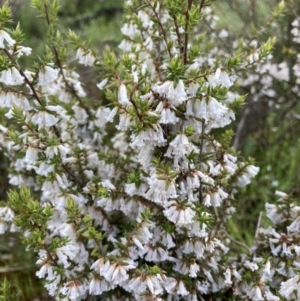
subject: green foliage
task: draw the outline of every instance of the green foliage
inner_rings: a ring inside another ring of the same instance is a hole
[[[0,300],[3,301],[18,301],[20,298],[20,292],[15,292],[12,287],[11,285],[5,277],[4,279],[0,285]]]
[[[101,50],[107,45],[115,48],[121,39],[120,26],[123,0],[98,2],[93,0],[81,1],[66,0],[60,1],[62,6],[57,16],[58,0],[50,8],[50,20],[58,18],[60,27],[66,33],[69,28],[77,31],[79,42],[82,36],[87,37],[91,46]],[[26,249],[20,242],[17,235],[0,235],[0,281],[1,285],[0,300],[7,301],[25,301],[32,300],[36,297],[42,300],[50,298],[45,296],[43,284],[35,277],[36,265],[32,253]],[[15,30],[11,32],[11,36],[19,42],[26,41],[26,46],[34,48],[35,56],[43,57],[44,61],[53,61],[52,53],[44,48],[45,40],[51,36],[54,45],[63,45],[62,34],[54,28],[48,29],[46,22],[41,18],[37,18],[37,9],[41,17],[43,9],[41,0],[25,0],[14,3],[10,1],[11,9],[7,3],[0,9],[0,23],[2,27],[8,25],[12,19],[21,21],[15,25]],[[20,210],[28,205],[27,214],[34,213],[35,219],[21,222],[17,216],[16,220],[24,227],[30,227],[31,222],[41,225],[41,230],[34,232],[35,239],[42,243],[44,234],[43,223],[51,213],[51,208],[41,208],[29,194],[24,195],[25,189],[22,194],[11,194],[15,208]],[[1,152],[0,180],[1,198],[7,198],[6,193],[8,189],[7,168],[7,160]],[[87,235],[92,238],[100,238],[101,234],[94,232],[93,226],[85,228],[83,236]],[[7,69],[10,63],[1,54],[0,59],[1,70]],[[24,115],[15,107],[14,113],[21,123],[24,124]],[[67,50],[59,46],[59,56],[62,60],[66,59]],[[20,61],[21,65],[27,65],[31,58],[23,57]],[[9,134],[16,143],[20,142],[20,136],[14,136],[13,131]],[[84,74],[87,80],[94,75]],[[55,145],[55,141],[46,141],[50,145]],[[22,238],[30,244],[30,238]],[[4,113],[0,113],[0,121]],[[7,277],[9,282],[4,282]],[[38,246],[32,244],[33,248]],[[10,18],[10,11],[13,12]],[[83,74],[87,71],[83,70]]]
[[[10,20],[11,22],[10,18],[11,14],[11,10],[7,1],[0,9],[0,20],[1,26],[5,26],[5,24],[9,22]]]
[[[298,195],[299,178],[297,170],[300,154],[298,129],[300,125],[298,116],[299,112],[298,97],[292,91],[296,81],[291,70],[295,63],[296,52],[299,46],[292,42],[291,29],[291,24],[299,13],[300,9],[299,3],[294,1],[272,1],[247,2],[237,7],[235,1],[216,2],[217,15],[221,17],[219,24],[220,28],[227,27],[232,36],[243,36],[247,35],[262,44],[260,55],[266,57],[272,52],[272,63],[276,64],[287,62],[290,78],[289,82],[275,79],[272,88],[275,92],[274,98],[262,97],[257,101],[253,103],[252,98],[261,91],[252,92],[246,88],[245,107],[240,110],[240,117],[237,124],[242,129],[239,137],[240,145],[235,145],[244,157],[251,156],[255,158],[256,165],[260,167],[260,172],[251,185],[243,189],[239,194],[240,201],[237,205],[237,213],[234,221],[230,222],[230,232],[238,239],[244,240],[248,245],[252,244],[258,222],[262,225],[267,223],[263,215],[259,222],[259,216],[264,209],[265,203],[272,201],[275,190],[279,190]],[[267,40],[271,36],[276,37],[276,42],[274,38]],[[252,229],[249,231],[242,231],[242,229]],[[271,18],[268,14],[272,11]]]
[[[23,239],[24,243],[29,247],[34,249],[38,249],[40,245],[43,245],[46,237],[47,231],[47,223],[51,218],[53,214],[53,209],[48,205],[42,206],[40,202],[32,198],[29,188],[22,186],[20,192],[10,191],[8,194],[9,203],[11,208],[15,213],[14,223],[18,227],[24,231],[29,231],[33,234],[28,237],[24,236]]]
[[[26,250],[25,246],[21,243],[17,233],[9,233],[9,234],[0,235],[0,300],[6,301],[11,300],[25,301],[32,300],[36,297],[42,298],[45,294],[43,284],[35,275],[36,269],[35,259],[32,253]]]

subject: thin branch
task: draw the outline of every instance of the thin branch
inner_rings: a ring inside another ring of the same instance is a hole
[[[188,33],[189,27],[189,10],[190,10],[192,6],[193,0],[188,0],[188,5],[187,10],[185,16],[186,23],[185,24],[185,30],[184,47],[184,51],[183,56],[184,64],[187,64],[187,55],[189,35]]]
[[[140,122],[143,123],[143,119],[141,115],[135,102],[132,97],[133,97],[133,95],[137,89],[138,87],[138,83],[136,83],[133,88],[130,94],[130,99],[129,99],[133,106],[135,110]]]
[[[160,66],[162,62],[161,53],[161,46],[160,44],[162,43],[156,43],[157,49],[158,61],[159,65],[157,69],[160,71],[158,71],[160,82],[161,80],[161,75]],[[159,13],[158,11],[159,20],[161,20],[161,14],[162,14],[161,10],[162,4],[162,0],[159,0]],[[159,30],[160,32],[160,29]]]
[[[52,41],[52,46],[55,57],[56,63],[60,70],[62,77],[67,89],[72,93],[79,102],[81,106],[85,109],[89,117],[93,116],[92,115],[88,107],[84,104],[83,100],[79,97],[76,91],[72,85],[70,85],[70,84],[66,78],[64,72],[59,56],[58,52],[53,42]],[[47,5],[45,4],[44,4],[46,19],[48,26],[51,24],[50,21],[48,13]]]
[[[206,0],[202,0],[200,4],[200,13],[202,9],[204,7],[205,1]]]
[[[28,270],[30,270],[35,269],[31,266],[19,266],[15,267],[6,267],[8,268],[4,267],[0,268],[0,274],[4,274],[14,272]]]
[[[155,69],[159,76],[159,80],[161,81],[161,73],[160,66],[161,62],[160,55],[160,43],[158,43],[157,48],[158,56],[158,60],[156,60],[153,54],[154,53],[151,53],[144,44],[145,43],[140,43],[141,47],[146,51],[151,58],[155,67]],[[129,37],[126,37],[128,40],[135,43],[134,39],[130,39]]]
[[[201,135],[200,146],[199,163],[199,169],[201,169],[201,167],[203,159],[203,151],[204,139],[205,121],[203,117],[201,122],[202,124]],[[203,189],[202,180],[200,180],[199,193],[199,202],[201,205],[203,200],[203,196],[202,189]]]
[[[257,240],[259,231],[261,225],[262,215],[262,211],[261,213],[260,211],[259,216],[256,229],[254,238],[253,245],[251,249],[252,249],[253,252],[255,248],[254,246]]]
[[[175,27],[175,31],[177,36],[177,40],[180,47],[180,53],[183,55],[184,54],[185,46],[182,44],[181,35],[179,31],[179,28],[176,16],[174,14],[173,19]]]
[[[242,114],[242,116],[238,124],[235,136],[233,143],[233,148],[236,150],[240,149],[239,148],[240,140],[242,136],[243,130],[246,123],[246,119],[250,112],[250,110],[247,106],[247,108],[245,108]]]
[[[30,88],[33,94],[33,95],[40,105],[42,105],[42,102],[33,85],[29,79],[27,77],[23,71],[20,67],[16,61],[15,63],[16,65],[20,74],[24,77],[26,83]],[[80,186],[83,187],[84,185],[72,172],[65,164],[62,164],[63,169],[71,176],[73,182],[74,182]],[[55,125],[52,127],[55,133],[55,135],[59,138],[61,143],[63,143],[61,139],[61,136],[59,131],[57,127]],[[2,49],[6,55],[11,59],[9,60],[13,60],[13,58],[11,54],[5,49]]]
[[[23,77],[26,83],[30,88],[35,98],[41,106],[42,102],[35,89],[33,85],[29,79],[27,77],[17,62],[15,62],[15,64],[17,67],[19,72]],[[11,61],[13,61],[13,57],[6,49],[2,49],[7,56],[8,56]]]
[[[152,6],[150,1],[148,0],[146,0],[148,4],[152,10],[156,18],[156,19],[158,22],[159,27],[164,39],[165,43],[166,43],[166,47],[170,58],[172,58],[172,54],[169,48],[168,47],[168,41],[166,32],[161,22],[158,14],[153,6]]]
[[[71,175],[73,182],[74,182],[81,187],[84,187],[84,183],[74,174],[73,173],[67,166],[68,165],[62,164],[62,168],[66,171],[67,175],[68,173],[70,177]]]
[[[212,71],[212,72],[200,74],[201,75],[196,76],[193,78],[185,81],[185,83],[186,85],[196,80],[197,79],[205,77],[211,73],[215,71]]]
[[[251,253],[251,252],[250,248],[241,242],[237,240],[236,240],[229,235],[226,230],[222,229],[223,233],[233,242],[238,245],[244,248],[249,252],[247,253]]]

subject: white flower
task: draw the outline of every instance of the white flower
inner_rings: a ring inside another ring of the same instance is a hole
[[[24,83],[24,79],[23,76],[21,76],[19,72],[15,67],[11,67],[10,69],[4,70],[1,72],[0,81],[6,85],[12,86],[16,85],[20,85]]]
[[[32,164],[36,163],[38,156],[39,151],[38,148],[30,146],[29,146],[26,151],[26,155],[24,159],[25,162],[31,164]]]
[[[24,55],[24,54],[28,56],[29,55],[31,54],[32,50],[30,47],[18,46],[17,47],[17,51],[15,53],[17,56],[19,58]]]
[[[84,65],[85,66],[93,66],[93,65],[96,60],[96,59],[90,50],[86,51],[81,48],[78,48],[76,55],[76,59],[77,58],[79,63]]]
[[[94,277],[91,281],[89,285],[89,293],[92,295],[100,295],[104,292],[108,291],[115,288],[115,285],[111,282],[106,281],[103,277],[101,280]]]
[[[225,284],[226,286],[230,286],[232,285],[231,276],[231,271],[228,267],[224,273],[225,279]]]
[[[138,83],[138,79],[139,81],[138,76],[138,71],[132,71],[132,74],[131,74],[133,78],[133,82],[136,83]]]
[[[143,153],[145,148],[144,146],[146,141],[148,141],[151,143],[152,147],[156,145],[158,146],[162,146],[165,144],[165,140],[164,136],[163,131],[160,125],[153,124],[151,129],[150,128],[145,131],[141,131],[137,136],[133,135],[131,137],[132,143],[131,141],[130,146],[133,148],[142,149],[143,147]]]
[[[143,281],[142,276],[138,276],[140,277],[130,279],[130,280],[125,288],[128,289],[136,294],[141,294],[145,292],[147,287],[145,282]]]
[[[126,131],[132,124],[131,116],[127,112],[123,112],[123,113],[119,115],[119,124],[115,127],[119,130],[122,131]],[[109,118],[111,118],[110,116]]]
[[[54,125],[58,122],[58,118],[51,114],[46,111],[40,111],[36,113],[31,117],[31,119],[32,123],[39,126],[37,127],[40,129],[46,127],[50,127]]]
[[[47,263],[45,263],[45,264],[41,266],[40,270],[36,272],[37,277],[41,278],[45,278],[45,276],[47,280],[53,280],[55,277],[54,271],[52,266]],[[47,274],[47,278],[46,276]]]
[[[213,192],[210,197],[211,197],[211,202],[214,207],[217,207],[221,205],[222,201],[228,197],[228,194],[223,190],[219,187],[218,186],[217,191]]]
[[[159,179],[157,174],[155,173],[154,172],[148,180],[148,183],[150,187],[150,188],[145,195],[146,198],[156,203],[160,204],[164,204],[165,201],[169,198],[176,198],[177,196],[175,184],[175,181],[170,179],[169,180]]]
[[[281,283],[280,292],[283,296],[289,300],[296,300],[296,296],[299,296],[300,292],[300,274],[297,274],[297,275],[290,279],[286,281]]]
[[[157,276],[147,276],[145,281],[146,285],[152,294],[158,295],[162,293],[163,291],[161,284],[162,280],[160,275],[155,275]]]
[[[144,248],[144,247],[140,241],[136,236],[132,236],[132,239],[135,244],[139,249],[143,250]]]
[[[9,46],[13,46],[15,44],[15,40],[11,38],[9,34],[3,30],[1,28],[0,33],[0,49],[4,49],[5,48],[4,41],[6,41],[8,45]]]
[[[55,145],[47,147],[45,153],[48,158],[52,158],[60,153],[61,157],[66,157],[70,150],[69,148],[62,145]]]
[[[94,277],[93,277],[90,283],[89,288],[89,294],[94,295],[98,295],[102,294],[101,285],[100,280]]]
[[[85,109],[77,105],[75,105],[71,108],[74,110],[74,113],[77,124],[83,125],[86,124],[89,117]]]
[[[210,126],[213,127],[217,127],[217,124],[221,122],[219,121],[225,117],[229,109],[214,98],[210,96],[208,99],[202,99],[200,102],[198,99],[194,100],[195,99],[189,99],[187,102],[186,111],[185,115],[188,116],[193,116],[201,119],[205,119],[206,122],[217,123]]]
[[[67,268],[71,265],[69,261],[67,260],[74,260],[77,256],[80,250],[78,246],[79,245],[72,244],[70,243],[66,245],[56,249],[56,253],[58,258],[58,263],[59,263],[63,264],[65,268]]]
[[[142,22],[142,26],[145,28],[152,28],[152,27],[154,23],[150,18],[148,14],[146,14],[143,10],[139,10],[138,12],[138,16],[139,18]]]
[[[217,86],[218,85],[222,85],[227,88],[230,88],[233,84],[230,79],[227,73],[219,68],[218,68],[215,73],[214,75],[210,75],[208,78],[209,85],[213,87]]]
[[[217,207],[221,206],[222,201],[228,197],[228,194],[219,187],[217,187],[217,190],[212,192],[208,192],[205,197],[204,200],[204,205],[208,207],[211,206]]]
[[[198,276],[198,273],[200,269],[198,264],[196,263],[194,263],[190,265],[189,270],[189,275],[192,279],[193,278]]]
[[[121,105],[126,105],[130,104],[130,103],[127,92],[126,86],[122,83],[119,87],[118,96],[118,100]]]
[[[59,70],[55,69],[52,68],[46,65],[39,71],[38,75],[39,79],[38,84],[41,86],[46,86],[56,80],[58,77]]]
[[[173,124],[177,123],[179,119],[171,109],[172,107],[173,106],[167,103],[166,105],[164,102],[160,102],[157,107],[155,111],[160,113],[161,117],[159,121],[160,123],[165,124]]]
[[[58,290],[61,285],[61,276],[56,273],[55,274],[54,279],[50,281],[45,284],[45,288],[47,289],[50,296],[55,296],[55,294],[59,293]]]
[[[0,207],[0,216],[1,220],[3,220],[7,222],[12,222],[14,217],[14,213],[10,208],[5,206],[6,207]]]
[[[145,260],[151,262],[162,262],[168,259],[168,252],[162,248],[158,246],[152,246],[151,244],[147,244],[143,250],[139,253],[141,257],[145,255]]]
[[[130,52],[133,46],[133,43],[127,40],[122,40],[118,47],[122,50],[126,52]]]
[[[252,271],[258,270],[259,269],[258,265],[254,262],[250,262],[249,260],[246,260],[244,264],[244,266],[248,268]]]
[[[103,90],[108,81],[108,78],[103,79],[99,84],[98,82],[97,87],[101,90]]]
[[[63,295],[65,295],[71,300],[79,300],[83,298],[85,296],[87,288],[81,282],[77,280],[72,280],[74,281],[70,281],[63,286],[60,291]]]
[[[181,279],[178,283],[178,289],[177,294],[183,296],[185,296],[189,294],[189,293],[186,289],[184,284],[182,280]]]
[[[123,283],[127,280],[128,280],[129,276],[126,271],[130,269],[135,269],[135,266],[132,261],[128,260],[128,261],[125,260],[120,263],[115,263],[111,264],[109,260],[105,262],[103,258],[101,258],[92,264],[91,269],[93,269],[106,279],[106,281],[107,281],[116,285]]]
[[[184,284],[182,280],[179,280],[179,281],[171,277],[168,277],[165,286],[166,291],[170,294],[174,294],[184,296],[188,295],[189,293],[186,289]]]
[[[188,155],[193,151],[196,153],[198,153],[199,152],[197,148],[190,142],[188,138],[185,134],[181,133],[182,134],[178,134],[170,143],[167,151],[165,155],[165,156],[169,157],[173,156],[177,158],[179,158],[184,157]]]
[[[106,117],[106,119],[108,122],[112,122],[114,118],[118,111],[118,107],[114,107]]]
[[[280,213],[280,209],[277,205],[268,203],[267,204],[266,202],[265,207],[267,213],[267,217],[275,224],[277,224],[281,222],[282,218],[282,214]]]
[[[178,86],[174,87],[174,82],[170,81],[167,81],[161,85],[157,84],[153,87],[152,88],[153,91],[159,93],[161,97],[166,97],[170,102],[175,107],[181,104],[187,99],[187,95],[183,81],[184,80],[179,80],[177,85]]]
[[[133,36],[140,33],[140,31],[138,29],[137,25],[135,24],[130,23],[129,25],[129,23],[125,23],[121,29],[121,31],[124,35],[129,37],[131,38],[135,37]]]
[[[280,196],[282,198],[287,198],[288,196],[289,195],[283,192],[279,191],[276,190],[275,193],[276,196]]]
[[[188,92],[190,97],[195,97],[198,90],[200,86],[198,83],[191,83],[188,88]]]
[[[252,288],[247,294],[251,299],[251,300],[256,301],[263,301],[264,299],[262,295],[261,288],[260,290],[259,286],[256,286]]]
[[[249,55],[247,59],[248,59],[249,64],[251,64],[259,60],[259,53],[256,51],[253,52]]]
[[[264,295],[267,300],[270,301],[280,301],[280,298],[274,295],[269,291],[266,291]]]
[[[242,187],[248,185],[250,182],[252,177],[256,176],[257,175],[259,171],[259,167],[257,167],[253,165],[248,165],[243,172],[236,180],[235,184]]]
[[[113,264],[104,276],[107,281],[110,281],[117,285],[122,283],[128,279],[129,277],[127,273],[125,268],[121,265]]]
[[[196,213],[189,207],[182,207],[175,202],[176,201],[172,201],[168,203],[170,206],[166,209],[163,212],[166,217],[171,221],[174,223],[179,225],[188,224],[192,223],[193,219]]]
[[[207,113],[207,117],[212,120],[217,120],[225,115],[228,110],[228,108],[227,108],[214,98],[213,97],[209,97],[207,101],[206,112]],[[204,100],[205,101],[206,103],[206,100]]]

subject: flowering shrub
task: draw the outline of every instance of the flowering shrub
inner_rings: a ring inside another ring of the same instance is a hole
[[[44,279],[48,292],[58,300],[86,300],[95,296],[101,300],[283,300],[296,300],[299,289],[297,270],[299,266],[298,214],[299,209],[288,195],[278,192],[280,199],[277,205],[267,204],[267,214],[275,228],[257,229],[254,246],[250,249],[231,237],[227,230],[227,222],[235,211],[235,195],[239,188],[249,184],[259,170],[252,161],[243,159],[229,146],[234,132],[226,127],[235,119],[235,113],[243,103],[245,97],[238,94],[237,80],[241,71],[267,59],[276,39],[270,39],[257,47],[255,53],[242,44],[237,46],[234,53],[219,51],[201,27],[201,22],[215,22],[207,0],[127,1],[125,23],[121,30],[125,38],[120,45],[122,55],[118,57],[108,48],[100,57],[71,30],[67,36],[57,26],[58,1],[34,0],[33,4],[48,23],[49,44],[44,55],[29,69],[23,67],[22,57],[35,51],[23,46],[21,27],[8,30],[10,11],[7,4],[0,9],[1,86],[0,103],[8,123],[0,127],[1,148],[10,160],[9,183],[17,188],[8,193],[9,201],[0,208],[0,232],[19,231],[26,246],[37,253],[39,269],[36,276]],[[68,62],[72,52],[81,65],[95,68],[99,75],[99,97],[95,98],[81,82],[80,77]],[[246,249],[243,255],[240,251],[241,246]]]

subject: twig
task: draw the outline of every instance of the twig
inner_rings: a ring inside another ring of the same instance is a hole
[[[15,63],[16,65],[20,74],[23,76],[26,83],[30,88],[33,94],[33,95],[40,105],[42,105],[42,102],[35,89],[33,85],[29,79],[27,77],[23,71],[20,67],[16,61]],[[84,185],[72,172],[65,164],[62,164],[63,169],[72,177],[73,182],[74,182],[80,186],[83,187]],[[60,140],[61,143],[63,143],[61,139],[61,136],[59,131],[55,124],[54,126],[52,126],[52,127],[56,135]],[[6,55],[11,59],[9,60],[13,60],[13,59],[12,55],[5,49],[2,49]]]
[[[146,0],[146,1],[152,10],[155,16],[162,34],[165,42],[166,43],[166,47],[170,58],[172,58],[172,54],[169,48],[168,47],[168,41],[166,32],[160,20],[159,16],[156,11],[154,7],[152,6],[150,1],[148,0]]]
[[[205,120],[203,117],[201,122],[202,124],[201,135],[200,146],[199,163],[199,169],[201,169],[201,167],[203,159],[203,152],[204,136],[205,124]],[[199,195],[199,203],[201,204],[203,200],[202,188],[202,181],[200,178]]]
[[[257,243],[256,245],[258,239],[258,235],[261,223],[262,216],[262,212],[260,212],[258,219],[257,225],[256,229],[255,234],[251,248],[251,252],[252,254],[256,251],[257,247]]]
[[[181,38],[181,36],[179,30],[179,28],[176,16],[174,14],[173,18],[175,27],[176,34],[177,36],[177,40],[180,47],[180,52],[183,56],[185,47],[182,43]]]
[[[138,88],[138,83],[136,83],[133,88],[130,94],[130,99],[129,99],[133,106],[135,110],[140,122],[143,123],[143,119],[134,100],[133,99],[133,95]]]
[[[79,97],[76,91],[72,85],[71,86],[65,76],[61,62],[59,56],[58,52],[53,42],[52,41],[52,46],[55,57],[56,63],[60,70],[61,75],[68,90],[71,91],[71,92],[79,102],[81,106],[85,109],[89,117],[93,116],[92,115],[88,107],[84,104],[83,100]],[[46,19],[48,26],[51,24],[50,21],[48,13],[47,5],[45,4],[44,4]]]
[[[42,102],[36,91],[34,87],[25,74],[16,61],[15,64],[17,67],[19,72],[23,77],[26,83],[30,88],[35,98],[41,106]],[[2,49],[7,56],[8,56],[11,61],[13,61],[13,57],[6,49]]]
[[[200,78],[206,77],[207,76],[211,73],[215,72],[214,69],[213,71],[206,73],[204,73],[194,77],[194,78],[186,80],[185,83],[186,85]]]
[[[253,245],[255,243],[258,237],[258,233],[260,228],[262,217],[262,212],[260,212],[259,215],[257,225],[255,234],[254,239]]]
[[[204,7],[205,1],[206,0],[202,0],[200,4],[200,13],[202,9]]]
[[[241,242],[237,240],[236,240],[229,235],[226,230],[222,229],[223,233],[233,242],[238,245],[246,249],[249,253],[251,252],[250,248]]]
[[[250,110],[249,108],[245,108],[242,114],[242,116],[238,124],[235,137],[233,143],[233,147],[236,151],[237,150],[239,149],[240,139],[241,138],[244,127],[246,120],[246,119],[250,112]]]
[[[31,270],[34,268],[31,266],[17,266],[19,267],[14,267],[0,268],[0,274],[4,274],[18,271]]]
[[[192,6],[193,0],[188,0],[188,7],[185,16],[185,21],[186,19],[185,26],[185,31],[184,48],[183,58],[184,60],[184,64],[187,64],[187,58],[188,42],[189,36],[188,32],[189,28],[188,29],[189,17],[189,10],[190,10]]]

